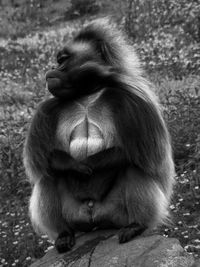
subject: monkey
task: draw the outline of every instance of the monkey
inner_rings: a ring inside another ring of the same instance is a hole
[[[24,162],[25,170],[33,187],[29,207],[30,217],[36,232],[47,234],[50,239],[54,240],[56,249],[61,253],[69,250],[75,245],[75,233],[111,228],[119,230],[118,235],[119,243],[124,243],[141,234],[147,229],[151,229],[167,221],[169,215],[168,208],[173,187],[175,173],[170,138],[162,113],[162,108],[150,82],[146,79],[136,52],[116,26],[107,19],[102,19],[91,22],[80,30],[74,37],[57,55],[57,66],[47,72],[46,77],[47,88],[52,96],[40,104],[33,116],[24,146]]]

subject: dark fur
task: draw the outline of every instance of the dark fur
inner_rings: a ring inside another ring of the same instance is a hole
[[[55,239],[59,236],[55,245],[60,252],[71,248],[74,243],[74,230],[88,231],[95,227],[104,228],[113,227],[122,229],[119,235],[120,242],[124,242],[143,231],[146,227],[153,227],[165,220],[167,216],[167,205],[169,201],[172,189],[174,170],[168,133],[156,98],[151,89],[151,85],[144,79],[137,56],[122,36],[113,26],[109,27],[107,22],[95,22],[85,28],[74,38],[73,45],[86,43],[90,49],[84,53],[66,48],[58,53],[58,68],[49,72],[46,77],[50,92],[56,97],[41,103],[32,121],[25,147],[25,166],[28,174],[34,186],[30,207],[31,216],[33,223],[39,230],[48,234],[51,238]],[[115,145],[89,156],[80,161],[75,159],[65,151],[57,148],[56,132],[59,119],[65,110],[70,110],[72,102],[100,91],[104,89],[92,108],[97,120],[103,106],[106,110],[106,116],[115,124]]]

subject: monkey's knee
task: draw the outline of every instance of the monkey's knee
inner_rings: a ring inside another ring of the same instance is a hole
[[[60,232],[65,229],[65,223],[62,217],[60,200],[59,199],[55,186],[51,181],[41,180],[35,184],[31,195],[29,208],[30,216],[34,229],[39,233],[47,234],[51,240],[55,240]]]

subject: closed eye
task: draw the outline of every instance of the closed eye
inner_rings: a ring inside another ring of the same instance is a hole
[[[58,53],[57,58],[57,60],[58,64],[62,64],[71,57],[71,55],[67,53],[62,54],[64,53],[60,54],[62,53]]]

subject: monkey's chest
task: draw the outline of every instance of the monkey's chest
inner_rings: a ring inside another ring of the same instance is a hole
[[[56,135],[58,144],[55,145],[62,150],[66,151],[68,153],[77,160],[83,160],[90,156],[114,145],[116,145],[115,138],[115,127],[112,119],[112,115],[110,110],[105,106],[99,98],[99,95],[95,96],[94,94],[94,99],[87,98],[83,101],[77,102],[72,103],[63,113],[64,114],[60,119],[58,123]]]

